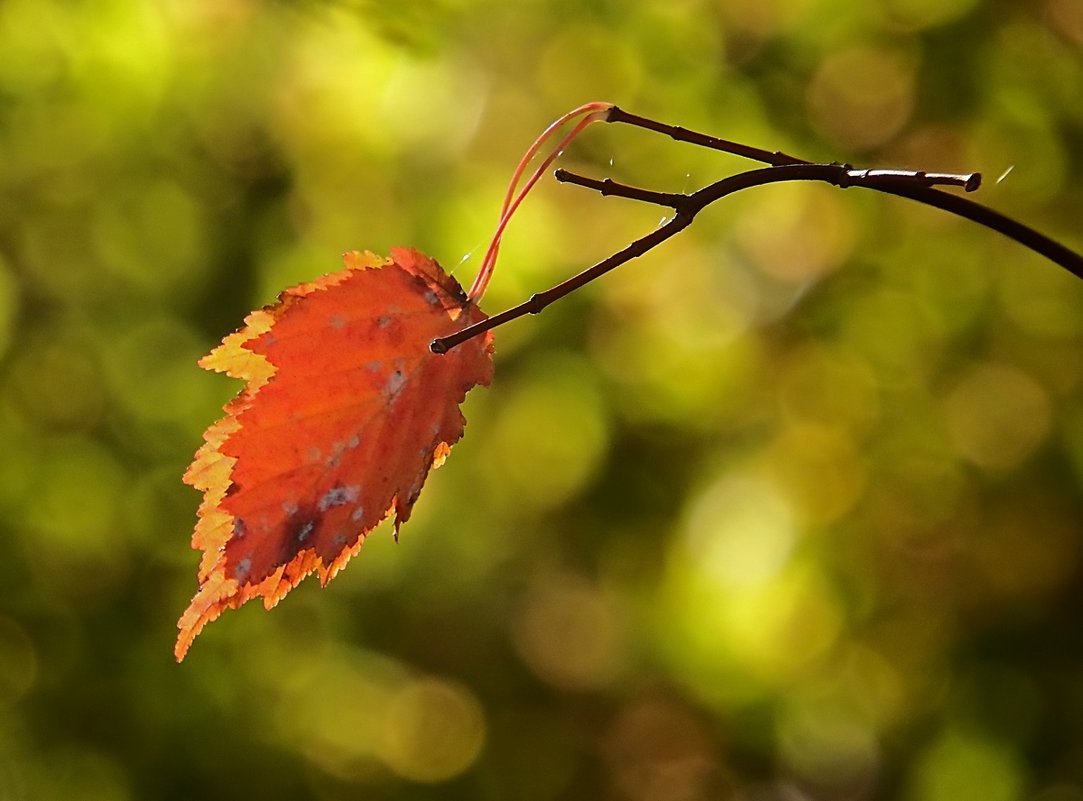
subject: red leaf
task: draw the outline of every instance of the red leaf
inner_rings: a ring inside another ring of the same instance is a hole
[[[248,381],[244,390],[224,408],[228,415],[211,426],[183,480],[204,492],[192,546],[203,550],[198,591],[180,619],[175,655],[179,661],[207,621],[258,596],[269,610],[306,575],[315,571],[324,585],[358,552],[366,534],[394,511],[396,531],[407,520],[430,468],[439,465],[462,434],[465,421],[458,407],[471,387],[491,382],[491,337],[477,337],[442,355],[430,353],[429,342],[486,318],[436,262],[416,251],[393,248],[391,260],[356,252],[344,255],[347,269],[282,292],[277,303],[247,315],[245,327],[225,338],[199,365]]]

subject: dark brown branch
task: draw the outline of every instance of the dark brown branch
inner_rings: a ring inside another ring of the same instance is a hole
[[[613,255],[546,291],[532,295],[527,301],[451,335],[433,340],[431,350],[436,353],[444,353],[464,341],[527,314],[537,314],[556,300],[652,249],[688,226],[703,208],[736,191],[769,183],[798,180],[822,180],[840,186],[866,186],[873,188],[911,183],[923,190],[929,182],[941,181],[964,185],[972,180],[971,176],[930,176],[920,173],[854,170],[847,165],[825,165],[803,163],[783,165],[752,170],[723,179],[690,195],[654,192],[633,187],[607,179],[599,181],[564,170],[556,170],[556,179],[593,189],[604,195],[621,196],[674,209],[677,213],[672,220]]]
[[[545,291],[532,295],[527,301],[448,336],[434,339],[429,346],[433,353],[443,353],[473,337],[527,314],[537,314],[553,302],[626,262],[645,253],[682,230],[692,222],[694,215],[680,210],[672,220],[602,261],[559,284]]]
[[[999,232],[1049,259],[1079,278],[1083,278],[1083,256],[1031,228],[986,207],[957,196],[920,188],[904,180],[900,185],[892,186],[889,180],[876,185],[865,183],[861,185],[934,206],[966,218]],[[613,107],[607,117],[607,122],[627,124],[664,134],[677,141],[682,141],[777,166],[810,163],[779,151],[770,152],[653,120]],[[980,180],[977,173],[964,186],[968,192],[976,189]],[[872,170],[869,174],[894,172]]]
[[[546,291],[532,295],[527,301],[449,336],[435,339],[429,346],[434,353],[442,353],[475,336],[526,314],[537,314],[553,302],[628,261],[644,254],[688,226],[703,208],[736,191],[770,183],[803,180],[822,181],[844,188],[856,186],[908,198],[952,213],[997,231],[1051,260],[1083,280],[1083,257],[1031,228],[973,201],[934,188],[945,185],[961,187],[970,192],[980,187],[980,173],[962,175],[891,170],[856,170],[845,164],[814,164],[780,152],[769,152],[633,115],[614,106],[606,121],[627,123],[665,134],[675,139],[722,151],[772,165],[730,176],[690,194],[661,193],[630,186],[609,179],[597,180],[563,170],[556,170],[556,179],[595,190],[606,196],[618,196],[674,209],[676,213],[673,219],[604,260]]]
[[[1079,278],[1083,280],[1083,257],[1062,244],[1026,225],[967,198],[931,189],[899,187],[879,188],[884,192],[911,199],[952,213],[999,232],[1029,249],[1045,257]]]
[[[908,190],[941,186],[957,186],[972,191],[981,185],[980,173],[962,174],[933,173],[893,170],[856,170],[848,165],[800,163],[775,167],[772,175],[779,176],[785,174],[777,171],[785,167],[793,168],[789,178],[776,177],[771,182],[778,180],[821,180],[842,188],[863,187],[896,194],[898,190]],[[599,180],[558,168],[554,174],[557,180],[595,190],[604,196],[618,196],[676,209],[685,204],[700,193],[692,195],[657,192],[627,185],[609,179]],[[722,184],[726,195],[732,192],[724,180],[700,191],[713,196]],[[760,171],[748,171],[733,178],[758,175]]]

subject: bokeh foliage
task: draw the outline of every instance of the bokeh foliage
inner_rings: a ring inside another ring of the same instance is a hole
[[[397,547],[382,529],[326,592],[306,583],[269,615],[254,604],[211,625],[181,667],[171,661],[174,621],[195,588],[196,554],[187,547],[198,498],[178,478],[235,383],[197,370],[194,360],[284,286],[337,268],[340,251],[416,245],[471,279],[517,156],[552,117],[595,98],[754,145],[854,164],[986,173],[981,200],[1083,250],[1083,8],[1077,0],[680,0],[664,3],[461,0],[259,2],[255,0],[6,0],[0,7],[0,443],[0,799],[553,799],[882,798],[909,801],[1083,800],[1083,635],[1080,630],[1083,457],[1083,283],[994,233],[901,200],[813,185],[770,186],[726,199],[675,240],[544,313],[497,331],[497,382],[467,400],[468,435],[430,482]],[[548,182],[514,222],[484,308],[495,312],[595,261],[657,224],[660,211]],[[565,158],[565,165],[662,190],[694,189],[741,167],[735,160],[633,131],[597,125]]]

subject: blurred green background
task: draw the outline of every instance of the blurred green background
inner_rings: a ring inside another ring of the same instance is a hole
[[[671,0],[665,3],[457,0],[261,2],[257,0],[5,0],[0,6],[0,464],[0,799],[479,799],[1073,801],[1083,800],[1083,388],[1083,282],[995,233],[903,200],[813,184],[752,189],[717,204],[680,237],[544,312],[498,330],[496,383],[467,398],[468,434],[429,483],[397,547],[383,528],[326,591],[307,581],[270,614],[254,603],[211,624],[180,667],[171,659],[176,619],[195,590],[198,555],[188,545],[199,497],[179,477],[237,383],[199,370],[194,361],[285,286],[337,269],[341,251],[411,245],[433,254],[468,284],[492,230],[507,179],[522,151],[551,118],[592,99],[762,147],[861,165],[986,173],[979,199],[1083,251],[1083,4],[1076,0]],[[544,180],[511,226],[484,308],[494,313],[592,263],[657,225],[662,211]],[[694,190],[745,165],[629,127],[595,126],[562,159],[563,166],[666,191]]]

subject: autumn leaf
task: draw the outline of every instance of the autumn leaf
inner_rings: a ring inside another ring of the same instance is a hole
[[[471,387],[491,382],[491,328],[501,320],[487,317],[477,306],[493,274],[502,235],[511,217],[552,161],[589,124],[607,119],[613,104],[593,101],[565,114],[539,135],[513,173],[495,233],[468,294],[435,261],[412,249],[393,249],[390,260],[359,252],[345,254],[346,270],[282,292],[277,303],[248,315],[245,327],[226,337],[199,365],[247,381],[244,390],[224,408],[228,415],[211,426],[183,480],[204,493],[192,544],[204,552],[199,569],[199,589],[180,619],[175,654],[179,662],[203,627],[223,612],[260,596],[269,610],[308,574],[316,572],[324,585],[358,552],[366,535],[394,512],[395,535],[408,518],[430,469],[440,464],[463,433],[465,421],[458,407]],[[527,178],[527,165],[564,126],[575,123]]]
[[[179,662],[206,623],[258,596],[269,609],[313,571],[324,585],[358,552],[367,533],[394,512],[395,532],[407,520],[430,469],[439,465],[462,435],[465,421],[458,407],[472,386],[489,384],[492,374],[490,335],[478,337],[441,356],[430,352],[430,341],[487,318],[437,262],[414,250],[393,249],[390,260],[359,252],[345,254],[346,269],[282,292],[277,303],[249,314],[242,329],[226,337],[199,365],[247,381],[245,388],[224,408],[228,415],[211,426],[184,480],[204,493],[192,546],[203,551],[197,593],[180,619],[175,654]]]

